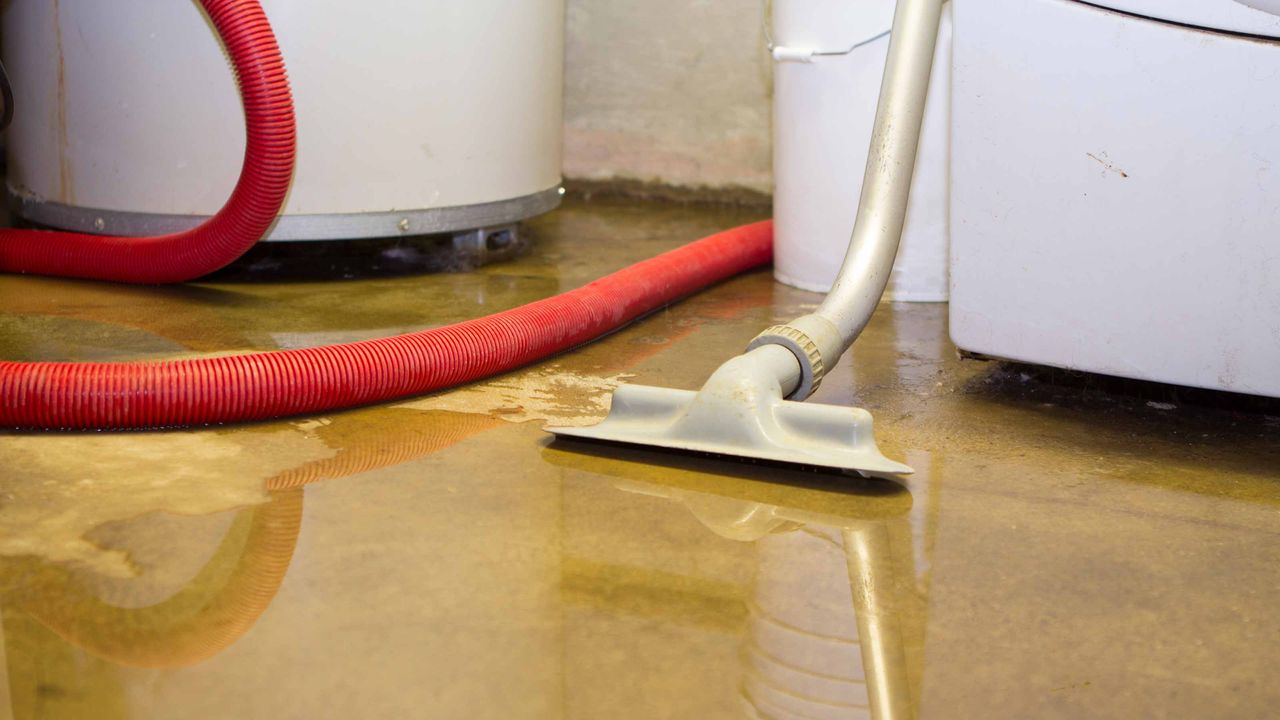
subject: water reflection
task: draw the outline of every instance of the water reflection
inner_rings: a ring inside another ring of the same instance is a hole
[[[128,683],[116,668],[176,668],[203,663],[228,650],[248,634],[275,600],[293,560],[303,528],[305,485],[409,462],[445,448],[501,423],[487,417],[385,410],[349,414],[341,424],[305,422],[229,432],[80,435],[8,435],[3,440],[7,469],[0,515],[0,682],[9,697],[0,696],[0,717],[40,715],[51,699],[96,717],[110,716],[111,699],[127,694]]]
[[[572,451],[594,453],[593,471],[614,478],[614,486],[627,493],[659,498],[691,514],[709,531],[726,540],[750,545],[750,579],[738,597],[747,610],[742,621],[727,624],[741,637],[739,697],[742,713],[748,718],[915,718],[919,691],[924,612],[922,585],[918,583],[911,525],[912,495],[897,484],[758,466],[727,466],[718,461],[689,458],[673,460],[645,450],[613,447],[597,450],[576,444]],[[567,460],[558,445],[545,453],[553,463]],[[679,465],[678,473],[654,464]]]
[[[4,586],[0,602],[5,613],[23,612],[72,644],[113,663],[139,667],[176,667],[198,663],[226,649],[251,628],[276,595],[292,558],[302,523],[303,493],[301,489],[272,490],[269,502],[239,512],[211,558],[186,585],[161,602],[135,608],[99,597],[91,577],[70,567],[29,557],[9,558],[3,567]],[[146,577],[141,588],[132,588],[132,593],[145,593]]]

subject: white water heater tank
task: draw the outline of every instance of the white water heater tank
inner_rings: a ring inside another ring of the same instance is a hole
[[[506,225],[553,208],[559,203],[564,0],[435,0],[362,2],[261,0],[281,44],[293,91],[298,121],[298,160],[290,196],[268,240],[310,240],[457,232]],[[244,121],[233,75],[213,29],[195,2],[166,0],[12,0],[2,5],[4,63],[14,86],[16,116],[8,133],[8,194],[16,212],[32,221],[63,229],[126,235],[159,233],[190,227],[220,208],[237,180],[244,148]]]

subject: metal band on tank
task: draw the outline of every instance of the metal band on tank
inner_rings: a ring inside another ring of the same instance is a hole
[[[524,196],[490,202],[458,206],[389,212],[282,215],[263,239],[269,241],[306,241],[389,237],[444,233],[510,224],[552,210],[560,204],[562,188],[558,186]],[[16,214],[33,222],[60,229],[89,233],[134,236],[156,235],[187,230],[205,220],[208,216],[161,214],[88,208],[41,200],[20,194],[8,188],[9,205]]]

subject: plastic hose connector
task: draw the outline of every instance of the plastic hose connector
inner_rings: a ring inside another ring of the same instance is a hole
[[[243,103],[247,138],[240,178],[225,205],[211,218],[191,230],[160,236],[124,237],[19,229],[0,229],[0,271],[149,284],[184,282],[210,273],[234,261],[256,243],[271,226],[284,203],[294,169],[296,128],[292,100],[283,60],[275,37],[258,0],[201,0],[225,46],[235,70]]]
[[[825,376],[826,369],[837,361],[843,350],[839,333],[835,325],[825,318],[815,314],[807,314],[783,325],[772,326],[759,334],[748,345],[747,351],[769,344],[776,344],[785,347],[794,354],[801,368],[801,378],[796,388],[786,399],[804,400],[816,391]]]
[[[781,345],[791,351],[796,356],[801,368],[801,380],[795,390],[789,395],[787,399],[803,399],[812,394],[819,386],[825,374],[825,368],[820,351],[815,342],[801,331],[786,325],[776,325],[768,328],[750,342],[748,346],[748,351],[770,344]]]
[[[330,346],[208,358],[128,363],[0,362],[0,426],[33,429],[104,429],[173,427],[267,419],[370,404],[442,389],[507,371],[600,337],[643,315],[723,279],[770,262],[772,251],[772,221],[762,221],[716,234],[639,263],[566,293],[482,318],[398,336]]]

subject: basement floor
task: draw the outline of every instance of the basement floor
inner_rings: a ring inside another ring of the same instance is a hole
[[[357,410],[235,427],[148,433],[0,434],[0,718],[449,718],[1266,717],[1280,702],[1280,405],[1266,401],[960,358],[947,337],[945,304],[886,304],[814,400],[870,408],[882,450],[917,472],[894,482],[551,441],[543,424],[588,424],[602,417],[619,381],[692,388],[765,326],[812,309],[821,297],[775,284],[764,270],[732,280],[576,352],[458,390]],[[527,225],[528,253],[469,273],[423,273],[433,253],[412,244],[262,249],[208,283],[151,289],[15,276],[0,277],[0,358],[19,360],[127,360],[296,347],[381,336],[461,320],[547,296],[705,234],[758,218],[759,211],[575,201]]]

